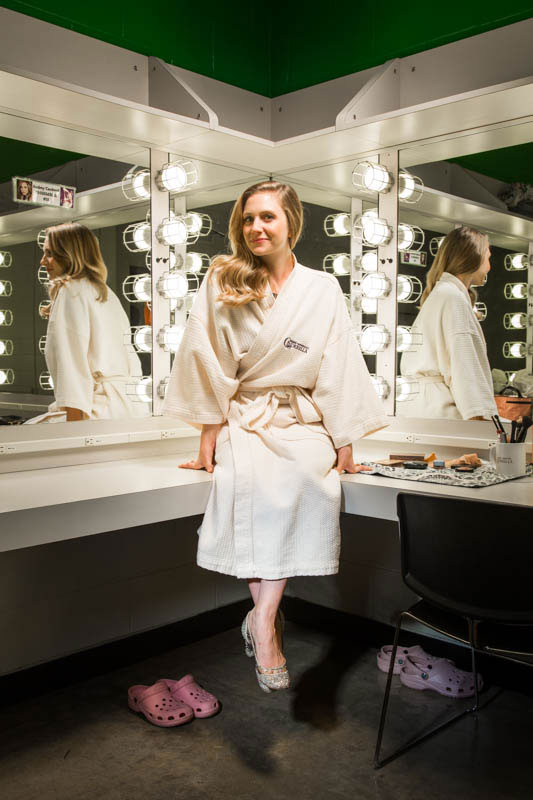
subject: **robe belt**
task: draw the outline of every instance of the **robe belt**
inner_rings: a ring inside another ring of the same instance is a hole
[[[414,380],[422,384],[434,384],[445,383],[443,375],[429,375],[427,376],[413,376]]]
[[[232,409],[238,408],[239,416],[236,420],[241,428],[248,430],[255,430],[266,427],[270,423],[277,411],[280,404],[289,404],[299,423],[304,424],[321,421],[322,417],[316,405],[307,392],[299,387],[292,386],[284,387],[275,387],[271,389],[247,389],[245,384],[241,384],[238,393],[234,399],[236,403],[232,403]],[[258,393],[259,397],[252,399],[240,396],[240,392],[253,393]]]
[[[103,375],[103,373],[99,371],[95,371],[92,375],[95,384],[100,384],[105,382],[114,381],[134,381],[135,377],[123,375]]]

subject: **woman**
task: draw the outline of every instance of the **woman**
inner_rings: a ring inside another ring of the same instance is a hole
[[[29,202],[32,200],[33,190],[32,182],[25,180],[17,180],[17,199],[21,201],[25,201]]]
[[[359,472],[352,458],[352,442],[387,424],[359,348],[339,285],[332,275],[297,264],[292,252],[302,229],[303,209],[293,188],[269,180],[249,187],[235,203],[228,230],[233,255],[216,257],[201,286],[189,318],[182,344],[175,359],[164,410],[202,429],[198,459],[179,466],[214,472],[214,482],[200,533],[197,561],[202,567],[247,579],[255,606],[242,624],[247,654],[256,656],[256,676],[264,691],[289,687],[289,676],[281,648],[279,605],[288,576],[333,574],[338,572],[340,491],[340,471]]]
[[[141,363],[137,355],[127,343],[131,338],[130,323],[118,298],[106,284],[107,270],[102,258],[97,238],[89,229],[79,223],[68,223],[47,228],[43,254],[40,264],[46,268],[50,282],[49,294],[51,301],[45,349],[45,359],[53,382],[55,399],[48,411],[66,412],[66,420],[105,419],[144,416],[149,412],[144,404],[132,402],[126,393],[126,385],[142,375]]]
[[[411,402],[399,404],[398,414],[420,417],[441,417],[457,419],[484,419],[496,414],[493,385],[483,332],[473,308],[476,298],[473,287],[484,283],[490,269],[490,250],[487,236],[469,227],[461,227],[453,230],[444,238],[432,266],[428,272],[426,286],[421,298],[421,308],[412,329],[422,333],[422,344],[416,351],[403,353],[401,360],[401,374],[415,378],[419,385],[419,392]]]

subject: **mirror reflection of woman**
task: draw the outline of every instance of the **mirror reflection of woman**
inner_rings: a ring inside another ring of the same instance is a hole
[[[96,236],[86,227],[78,223],[67,223],[47,229],[41,265],[46,268],[50,282],[49,294],[51,300],[45,350],[45,359],[53,381],[55,400],[48,411],[65,411],[67,422],[88,419],[112,419],[147,415],[149,409],[142,403],[132,402],[126,391],[126,385],[143,373],[138,355],[126,345],[130,338],[130,322],[118,298],[106,283],[107,271]]]
[[[496,413],[493,385],[483,332],[473,307],[476,300],[474,287],[484,283],[490,270],[490,250],[487,236],[473,229],[463,226],[452,231],[444,238],[432,266],[428,272],[426,286],[421,298],[421,307],[412,329],[422,333],[422,343],[414,352],[403,352],[400,369],[402,376],[414,377],[419,385],[419,392],[412,400],[397,404],[397,414],[413,417],[468,419],[485,419]]]

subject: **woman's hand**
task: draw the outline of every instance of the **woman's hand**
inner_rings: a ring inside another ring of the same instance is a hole
[[[335,468],[341,475],[343,471],[353,474],[363,471],[372,471],[371,467],[353,463],[352,445],[350,444],[337,449],[337,463]]]
[[[197,470],[204,469],[209,473],[213,473],[215,462],[215,448],[217,435],[222,426],[222,424],[203,425],[201,435],[199,453],[197,459],[179,465],[180,468],[193,469]]]

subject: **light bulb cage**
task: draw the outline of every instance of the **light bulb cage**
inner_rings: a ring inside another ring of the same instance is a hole
[[[0,357],[5,356],[9,356],[13,355],[14,347],[12,339],[0,339]]]
[[[38,309],[38,313],[41,318],[48,321],[49,314],[51,307],[51,301],[47,299],[48,300],[42,300],[39,304]]]
[[[487,306],[484,302],[478,301],[473,305],[474,312],[479,322],[482,322],[486,320],[488,315],[488,310]]]
[[[392,236],[392,228],[388,224],[386,220],[379,217],[374,211],[370,211],[356,218],[353,227],[353,235],[355,240],[360,243],[374,246],[382,246],[387,244],[390,240]]]
[[[47,234],[47,229],[41,229],[37,235],[36,240],[38,247],[42,250],[44,250],[44,247]]]
[[[425,241],[425,235],[422,229],[418,226],[405,223],[398,223],[398,250],[401,252],[417,252],[421,250]]]
[[[43,335],[39,338],[38,343],[38,348],[40,353],[44,355],[46,345],[47,337],[47,335]]]
[[[151,249],[151,226],[149,221],[146,220],[128,225],[123,232],[123,243],[127,250],[131,252],[144,252]]]
[[[377,250],[371,249],[363,252],[361,256],[358,257],[357,261],[357,265],[365,272],[374,272],[378,270],[378,255]]]
[[[429,244],[429,248],[430,254],[434,257],[436,256],[441,245],[445,237],[446,236],[440,237],[434,237],[430,240]]]
[[[126,394],[131,398],[133,402],[140,402],[148,404],[152,402],[152,378],[149,376],[145,376],[132,381],[131,383],[126,384]]]
[[[527,254],[523,253],[507,253],[504,259],[504,266],[507,271],[515,271],[527,269],[529,266],[529,258]]]
[[[415,329],[409,326],[401,326],[397,326],[397,347],[396,345],[397,352],[413,352],[420,348],[423,342],[423,337],[422,332]]]
[[[205,237],[211,233],[212,229],[212,219],[208,214],[200,212],[193,212],[195,211],[186,213],[184,216],[185,223],[190,236]]]
[[[150,273],[142,273],[137,275],[130,275],[125,278],[122,285],[122,292],[124,297],[131,303],[146,303],[151,301],[151,277]]]
[[[398,275],[397,280],[397,302],[413,304],[417,302],[420,298],[423,291],[423,285],[421,281],[418,277],[410,275]]]
[[[53,380],[51,374],[47,371],[42,371],[39,376],[39,385],[42,391],[54,391],[54,385]]]
[[[175,193],[182,192],[194,184],[198,183],[198,170],[196,166],[192,161],[179,159],[163,165],[161,169],[156,176],[156,184],[159,190],[164,192]]]
[[[186,215],[178,216],[172,214],[161,222],[156,231],[156,237],[161,244],[168,246],[182,246],[195,243],[198,239],[198,234],[191,232],[187,225],[186,219]]]
[[[186,253],[185,258],[185,271],[195,273],[201,275],[207,271],[210,265],[211,260],[208,254],[191,251]]]
[[[365,160],[356,164],[352,172],[352,184],[360,191],[366,194],[385,193],[389,191],[393,184],[393,179],[391,173],[382,165],[376,162]]]
[[[11,385],[14,383],[15,378],[15,374],[13,369],[0,369],[0,386]]]
[[[416,379],[405,376],[398,376],[396,379],[396,402],[406,402],[412,400],[419,392],[419,383]]]
[[[164,325],[159,331],[157,335],[157,341],[160,347],[167,352],[175,353],[178,350],[185,331],[185,325]]]
[[[402,202],[412,204],[417,203],[421,198],[424,191],[424,184],[422,179],[403,169],[400,169],[398,176],[398,199]]]
[[[360,345],[363,353],[369,355],[373,355],[386,349],[390,342],[390,331],[383,325],[372,324],[363,326],[360,335]]]
[[[137,326],[132,326],[130,330],[130,335],[125,335],[125,344],[132,345],[134,350],[138,353],[151,353],[153,348],[152,343],[152,329],[150,325],[141,325]]]
[[[521,359],[526,358],[528,352],[528,348],[526,342],[520,341],[512,341],[508,342],[504,342],[503,347],[503,356],[506,358],[512,358]]]
[[[13,260],[11,251],[4,251],[0,250],[0,268],[9,268],[12,264]]]
[[[9,297],[13,294],[13,286],[10,280],[0,280],[0,298]]]
[[[191,273],[177,270],[167,272],[162,275],[157,284],[157,289],[161,296],[167,299],[180,301],[189,296],[197,293],[199,286],[199,280],[198,273]]]
[[[44,266],[40,266],[37,272],[37,279],[40,284],[44,286],[49,286],[50,281],[47,270]]]
[[[327,236],[334,237],[349,236],[351,233],[351,216],[347,213],[340,213],[336,214],[329,214],[324,220],[324,230]]]
[[[390,393],[390,386],[387,380],[381,376],[375,374],[371,374],[370,377],[374,388],[378,396],[382,400],[386,400]]]
[[[344,253],[339,253],[326,255],[323,261],[323,270],[338,276],[345,276],[351,274],[351,259],[350,254]]]
[[[380,272],[370,272],[365,275],[361,282],[361,293],[365,298],[374,299],[380,299],[385,297],[391,292],[391,282],[385,274]]]
[[[151,177],[149,168],[138,166],[132,166],[122,179],[121,185],[123,194],[129,201],[134,202],[147,201],[151,195],[150,179]]]
[[[12,311],[8,309],[0,309],[0,326],[7,327],[13,325],[14,316]]]
[[[527,299],[528,295],[528,283],[507,283],[504,287],[504,295],[506,299],[513,300],[522,300]]]
[[[527,314],[522,312],[512,312],[504,314],[503,323],[505,330],[512,330],[523,329],[527,328],[528,320]]]

